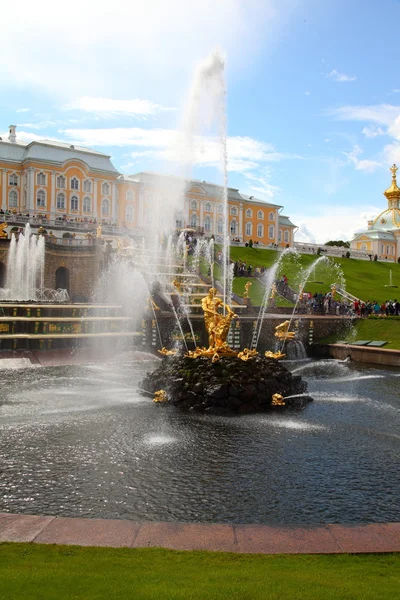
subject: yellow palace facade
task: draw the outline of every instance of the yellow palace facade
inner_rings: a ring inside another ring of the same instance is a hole
[[[4,221],[9,213],[36,216],[45,215],[49,221],[66,219],[79,222],[103,222],[127,233],[144,232],[151,229],[151,215],[155,213],[149,207],[162,200],[163,190],[171,189],[171,176],[143,172],[132,175],[122,175],[115,168],[109,156],[87,148],[47,140],[24,143],[17,140],[16,126],[10,125],[7,139],[0,139],[0,221]],[[228,215],[231,240],[245,242],[251,240],[263,246],[293,246],[296,227],[289,218],[281,214],[282,206],[265,202],[243,194],[234,188],[228,188]],[[183,185],[183,208],[176,218],[177,228],[191,227],[218,238],[223,234],[223,190],[221,186],[198,180],[181,181]]]

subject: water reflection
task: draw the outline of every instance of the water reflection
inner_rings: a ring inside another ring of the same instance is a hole
[[[182,414],[172,407],[156,405],[136,391],[138,383],[152,363],[146,355],[130,355],[106,365],[41,368],[2,372],[3,392],[0,404],[0,511],[96,517],[213,522],[284,523],[393,521],[399,520],[400,484],[398,470],[400,409],[397,370],[377,369],[330,361],[290,363],[290,368],[306,377],[315,402],[299,413],[252,415],[232,418]]]

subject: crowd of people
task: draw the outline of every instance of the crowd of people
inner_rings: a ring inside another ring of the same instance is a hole
[[[384,316],[400,316],[400,302],[396,299],[392,300],[387,300],[381,304],[379,302],[367,300],[366,302],[358,301],[358,300],[354,302],[354,312],[357,316],[364,317],[368,317],[369,315]]]
[[[262,276],[267,272],[267,268],[263,266],[259,267],[260,266],[254,267],[250,264],[247,265],[246,262],[238,260],[234,264],[234,277],[258,277]]]

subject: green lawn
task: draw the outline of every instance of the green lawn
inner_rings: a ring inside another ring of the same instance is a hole
[[[350,343],[358,340],[385,341],[389,342],[383,347],[389,349],[400,349],[400,317],[398,318],[378,318],[380,319],[371,318],[359,320],[351,327],[345,335],[342,334],[330,336],[319,343],[328,343],[345,342]]]
[[[95,600],[142,600],[224,600],[315,600],[370,600],[395,599],[399,589],[400,558],[398,554],[269,556],[198,552],[179,552],[160,549],[114,549],[73,547],[29,544],[0,544],[0,600],[70,600],[74,599]]]
[[[345,277],[347,290],[352,294],[364,300],[376,300],[380,302],[400,296],[400,265],[395,263],[374,262],[342,258],[331,259],[332,263],[339,265]],[[254,248],[238,247],[231,247],[231,260],[243,260],[247,265],[271,267],[277,259],[278,255],[277,251]],[[289,280],[289,285],[296,287],[298,283],[300,267],[307,269],[318,257],[313,255],[302,254],[296,262],[293,258],[286,259],[278,275],[286,274]],[[311,293],[328,291],[331,284],[335,282],[335,276],[334,269],[328,268],[322,263],[310,276],[309,281],[321,281],[321,284],[307,283],[305,289]],[[392,271],[392,283],[399,286],[399,288],[384,288],[389,283],[390,271]]]

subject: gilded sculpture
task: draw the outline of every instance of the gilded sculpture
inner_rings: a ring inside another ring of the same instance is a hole
[[[276,327],[275,328],[275,337],[279,339],[280,340],[292,340],[295,338],[296,334],[295,332],[289,332],[290,322],[291,321],[287,320]]]
[[[8,225],[5,221],[4,223],[0,223],[0,238],[2,239],[6,239],[8,238],[8,234],[7,233],[6,228]]]
[[[244,298],[249,298],[249,289],[252,285],[253,284],[249,281],[245,284],[244,289],[245,287]]]
[[[232,319],[237,318],[237,316],[228,305],[223,302],[217,295],[217,290],[211,286],[207,296],[202,299],[202,307],[204,314],[205,324],[209,339],[209,348],[220,348],[226,343],[226,339],[229,331]],[[224,315],[219,312],[220,309],[226,309],[226,314]]]

